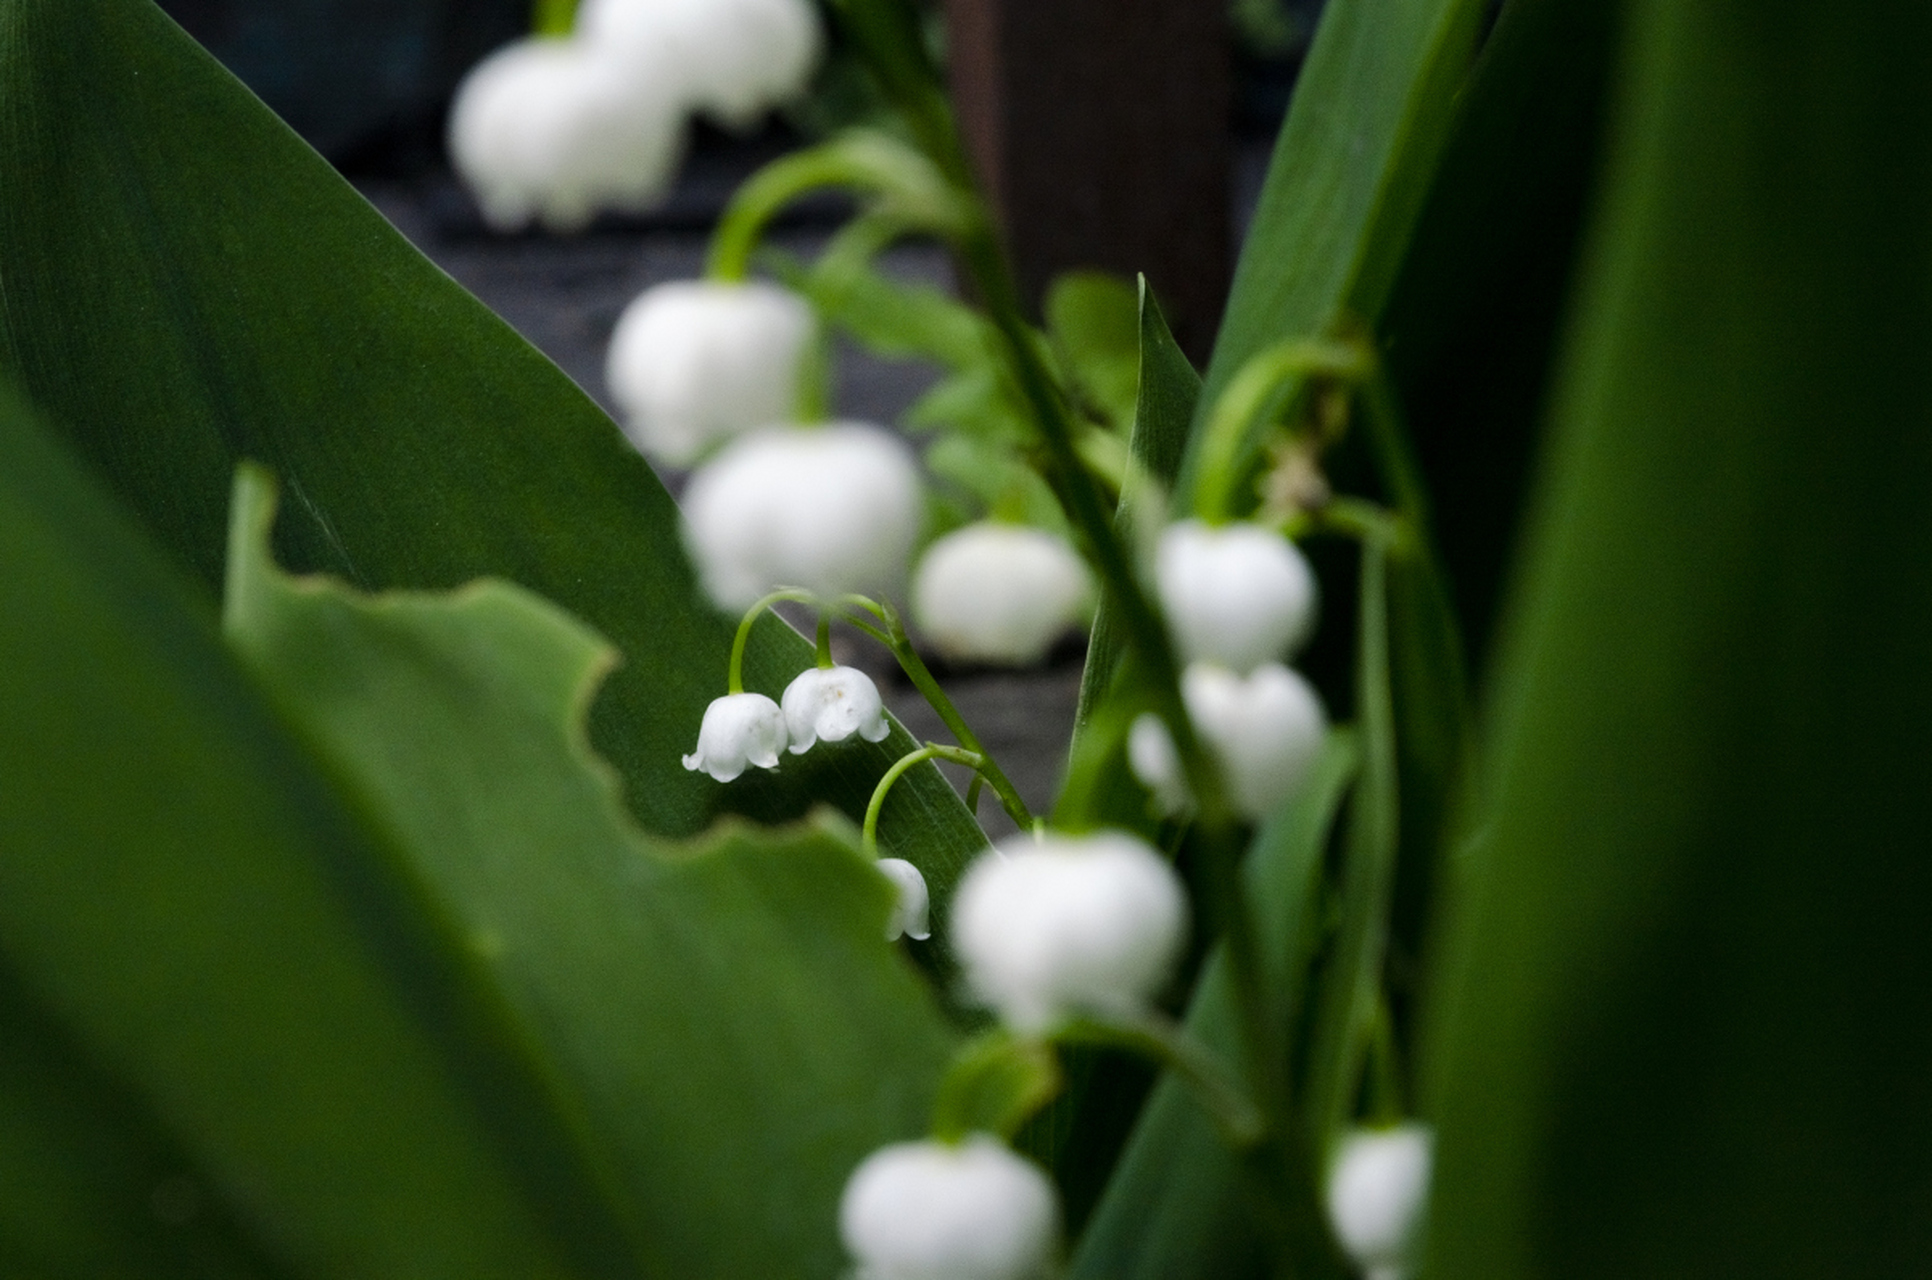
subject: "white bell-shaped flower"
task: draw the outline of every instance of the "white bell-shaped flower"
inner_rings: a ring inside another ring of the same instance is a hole
[[[685,102],[730,129],[748,130],[767,110],[803,95],[817,65],[823,42],[817,11],[809,0],[583,0],[577,15],[577,32],[621,58],[670,59],[679,69]]]
[[[688,466],[707,446],[750,429],[789,421],[795,414],[803,365],[813,340],[815,321],[808,303],[790,291],[765,282],[676,281],[650,287],[629,304],[614,329],[607,357],[606,379],[629,440],[650,459],[673,466]]]
[[[1161,536],[1157,556],[1157,584],[1171,632],[1184,662],[1214,662],[1240,673],[1282,658],[1300,646],[1312,628],[1316,605],[1316,579],[1295,544],[1273,531],[1250,522],[1213,526],[1193,519],[1170,525]]]
[[[1191,663],[1182,674],[1182,695],[1191,721],[1222,767],[1232,803],[1245,818],[1260,822],[1299,790],[1328,735],[1328,721],[1317,694],[1300,674],[1278,663],[1262,664],[1244,677],[1212,663]],[[1191,800],[1167,726],[1150,713],[1137,718],[1129,733],[1129,763],[1138,778],[1154,792],[1156,802],[1170,814],[1184,808]]]
[[[859,1165],[846,1184],[840,1207],[840,1232],[861,1280],[1041,1280],[1051,1266],[1060,1234],[1056,1195],[1044,1172],[991,1136],[975,1133],[954,1146],[934,1141],[899,1143],[879,1149]]]
[[[683,497],[684,537],[710,596],[722,610],[742,611],[777,586],[797,586],[829,598],[847,593],[890,594],[903,582],[910,551],[922,517],[922,489],[911,453],[897,437],[879,427],[850,422],[811,427],[760,430],[737,439],[693,475]]]
[[[1024,665],[1039,662],[1055,639],[1087,618],[1092,606],[1093,584],[1089,570],[1065,539],[1035,528],[982,521],[954,531],[934,542],[921,560],[912,585],[912,610],[922,632],[938,650],[953,659]]]
[[[876,863],[877,869],[894,884],[898,896],[887,926],[886,941],[895,941],[903,935],[920,941],[930,937],[929,918],[929,890],[922,873],[910,861],[894,858],[881,858]]]
[[[1356,1129],[1344,1136],[1331,1166],[1327,1189],[1327,1209],[1339,1243],[1370,1280],[1398,1280],[1412,1270],[1420,1224],[1424,1216],[1432,1168],[1433,1134],[1427,1125],[1408,1123],[1381,1129]]]
[[[748,766],[775,768],[787,743],[786,720],[778,704],[762,694],[740,692],[713,699],[703,715],[695,752],[681,757],[686,770],[705,772],[720,782],[730,782],[740,776]]]
[[[972,990],[1018,1032],[1035,1035],[1080,1012],[1131,1016],[1143,1010],[1168,979],[1185,935],[1187,913],[1184,888],[1167,861],[1142,841],[1124,832],[1105,831],[1083,836],[1011,837],[975,861],[961,880],[951,905],[952,938]]]
[[[557,232],[581,229],[600,209],[640,210],[661,197],[673,176],[683,147],[684,119],[678,83],[660,66],[615,62],[576,39],[526,39],[497,51],[470,71],[457,92],[450,115],[449,150],[453,164],[475,195],[486,220],[499,229],[516,231],[535,219]]]
[[[881,695],[871,678],[855,667],[835,666],[827,669],[811,668],[800,673],[783,692],[781,703],[792,754],[804,754],[817,742],[838,743],[856,734],[868,742],[881,742],[890,732]]]

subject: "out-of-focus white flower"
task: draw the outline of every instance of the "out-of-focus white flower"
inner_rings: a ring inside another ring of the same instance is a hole
[[[710,597],[722,610],[740,611],[777,586],[798,586],[827,597],[856,592],[891,593],[902,581],[922,513],[921,484],[910,452],[893,434],[872,425],[846,422],[807,428],[766,429],[738,438],[693,475],[683,497],[684,536]]]
[[[485,218],[498,229],[517,230],[535,219],[558,232],[580,229],[601,208],[641,210],[661,196],[672,177],[682,150],[684,123],[679,84],[663,64],[622,63],[601,56],[577,39],[526,39],[497,51],[470,71],[457,92],[449,121],[449,150],[454,165],[475,194]]]
[[[1039,661],[1056,638],[1083,620],[1090,611],[1094,586],[1086,566],[1063,538],[1029,527],[982,521],[957,530],[934,542],[920,562],[911,591],[914,616],[925,636],[946,656],[957,659],[1026,665]]]
[[[677,466],[688,465],[709,445],[749,429],[789,421],[795,414],[802,368],[816,327],[810,305],[791,291],[763,282],[677,281],[650,287],[630,303],[615,326],[607,356],[606,381],[620,410],[626,434],[640,451],[653,460]]]
[[[1317,694],[1298,673],[1278,663],[1263,664],[1243,678],[1213,663],[1191,663],[1182,674],[1183,701],[1196,730],[1220,762],[1236,809],[1249,820],[1262,821],[1299,789],[1328,735],[1328,721]],[[1129,733],[1129,763],[1138,778],[1153,791],[1158,804],[1171,814],[1185,807],[1191,800],[1173,743],[1164,722],[1150,713],[1138,717]]]
[[[774,769],[787,743],[786,721],[778,704],[761,694],[739,692],[714,699],[704,712],[695,752],[681,758],[686,770],[705,772],[718,781],[729,782],[740,776],[748,765]]]
[[[974,1133],[955,1146],[932,1141],[893,1144],[876,1151],[860,1164],[847,1182],[840,1205],[840,1234],[862,1280],[1036,1280],[1047,1273],[1059,1237],[1059,1215],[1053,1187],[1040,1169],[988,1135]]]
[[[836,666],[827,669],[811,668],[800,673],[783,692],[781,703],[792,754],[805,754],[818,740],[837,744],[856,733],[867,742],[879,742],[889,734],[882,699],[873,681],[862,671],[852,667]]]
[[[577,13],[577,33],[620,58],[671,58],[679,70],[685,101],[731,129],[748,129],[768,110],[803,94],[819,59],[822,39],[817,13],[809,0],[584,0]]]
[[[878,870],[892,881],[899,895],[887,924],[886,941],[894,941],[904,934],[918,941],[930,938],[929,919],[929,892],[922,873],[909,861],[893,858],[880,858],[876,864]]]
[[[1187,917],[1184,888],[1168,863],[1143,841],[1121,831],[1104,831],[1084,836],[1013,836],[975,861],[962,879],[952,901],[952,936],[972,990],[1018,1032],[1036,1034],[1079,1012],[1130,1016],[1142,1011],[1168,978],[1184,937]]]
[[[1427,1125],[1408,1123],[1382,1129],[1357,1129],[1344,1136],[1330,1170],[1327,1192],[1327,1209],[1339,1243],[1371,1280],[1397,1280],[1411,1270],[1416,1239],[1426,1203],[1432,1164],[1433,1133]]]
[[[1190,519],[1169,526],[1161,536],[1157,558],[1157,584],[1171,632],[1185,662],[1211,661],[1242,674],[1261,664],[1279,659],[1304,641],[1312,627],[1316,603],[1316,581],[1304,558],[1291,541],[1251,522],[1212,526]]]

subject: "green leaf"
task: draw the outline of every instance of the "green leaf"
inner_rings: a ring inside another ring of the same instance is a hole
[[[483,580],[448,596],[395,593],[369,599],[323,579],[288,579],[267,558],[273,489],[262,474],[246,467],[238,476],[225,631],[252,669],[361,808],[370,813],[503,996],[511,1035],[527,1043],[613,1210],[625,1218],[646,1275],[832,1275],[839,1267],[835,1204],[848,1172],[876,1145],[923,1132],[950,1040],[931,997],[883,936],[895,891],[860,852],[856,832],[836,817],[773,834],[729,824],[690,850],[654,846],[629,824],[612,774],[588,752],[580,717],[615,653],[580,623],[512,584]]]
[[[798,816],[817,798],[860,816],[878,775],[913,744],[904,734],[726,787],[680,768],[708,701],[723,692],[734,619],[718,616],[701,597],[680,546],[673,502],[608,420],[563,374],[416,252],[314,154],[146,0],[13,0],[0,22],[0,280],[6,281],[0,364],[162,543],[211,589],[220,579],[228,486],[237,461],[254,458],[281,476],[291,498],[277,546],[294,568],[332,573],[363,588],[447,588],[490,574],[520,583],[596,626],[624,655],[593,710],[593,740],[624,776],[628,803],[651,832],[691,835],[727,809],[772,822]],[[927,869],[938,902],[983,838],[937,770],[918,769],[899,790],[911,799],[882,825],[882,844]],[[811,646],[772,617],[757,628],[747,665],[748,686],[774,695],[811,660]]]
[[[340,805],[227,656],[192,595],[102,495],[8,401],[0,402],[0,776],[0,987],[7,1037],[0,1078],[0,1202],[10,1206],[0,1253],[52,1276],[250,1273],[262,1253],[297,1261],[287,1273],[405,1278],[611,1274],[625,1257],[621,1237],[556,1143],[551,1109],[518,1054],[491,1034],[490,1004],[384,862],[367,825]],[[177,1179],[201,1191],[203,1227],[190,1233],[158,1231],[150,1198]],[[11,1206],[45,1206],[25,1229],[12,1225]]]
[[[1175,1080],[1163,1078],[1145,1107],[1106,1193],[1081,1240],[1070,1272],[1072,1279],[1227,1280],[1267,1274],[1263,1242],[1251,1218],[1241,1166],[1214,1129],[1205,1111]],[[1265,967],[1266,1006],[1280,1016],[1275,1032],[1285,1039],[1304,1009],[1308,964],[1318,940],[1318,887],[1332,829],[1358,765],[1356,741],[1347,730],[1337,730],[1317,763],[1303,792],[1259,832],[1243,867]],[[1240,1036],[1230,973],[1218,947],[1196,988],[1186,1022],[1187,1031],[1227,1061],[1238,1059]]]
[[[1054,278],[1047,291],[1042,308],[1049,338],[1075,384],[1110,425],[1126,431],[1134,422],[1139,378],[1140,339],[1136,285],[1099,271],[1073,271]]]
[[[1350,316],[1372,323],[1378,318],[1406,248],[1449,126],[1456,94],[1467,76],[1486,4],[1481,0],[1336,0],[1325,7],[1278,141],[1231,289],[1229,305],[1210,362],[1196,420],[1202,421],[1227,383],[1251,356],[1285,338],[1327,336]],[[1265,414],[1249,443],[1251,453],[1267,424]]]
[[[1932,461],[1923,352],[1932,322],[1932,80],[1923,73],[1932,9],[1867,2],[1834,6],[1829,23],[1792,1],[1646,0],[1632,4],[1601,197],[1518,588],[1505,619],[1483,806],[1447,951],[1433,1080],[1439,1154],[1428,1274],[1435,1277],[1896,1276],[1924,1268],[1932,1146],[1923,1064],[1932,1058],[1932,862],[1925,857],[1932,712],[1932,513],[1922,492]]]

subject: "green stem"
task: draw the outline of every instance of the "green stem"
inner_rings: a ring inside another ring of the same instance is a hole
[[[568,37],[574,30],[577,0],[534,0],[532,22],[532,34],[541,37]]]
[[[983,769],[988,763],[983,755],[965,749],[937,744],[928,744],[898,759],[886,772],[875,787],[864,817],[862,832],[862,845],[866,852],[876,859],[878,855],[877,838],[877,825],[888,793],[901,776],[911,768],[927,760],[942,759],[978,770]]]
[[[783,601],[816,603],[812,593],[796,588],[788,588],[772,592],[755,603],[745,612],[735,635],[728,664],[728,694],[743,694],[742,665],[751,629],[756,620],[773,604]]]
[[[1236,487],[1253,452],[1255,423],[1279,411],[1283,400],[1299,382],[1312,375],[1354,383],[1369,375],[1375,362],[1368,349],[1356,343],[1293,339],[1259,352],[1244,364],[1215,403],[1203,431],[1193,496],[1195,513],[1211,524],[1232,518]]]
[[[1257,1103],[1208,1048],[1187,1034],[1178,1024],[1154,1012],[1135,1017],[1120,1015],[1082,1017],[1065,1024],[1054,1033],[1056,1042],[1120,1048],[1138,1054],[1172,1072],[1202,1103],[1227,1143],[1239,1153],[1260,1146],[1267,1134],[1267,1118]]]
[[[821,610],[818,617],[815,651],[817,668],[823,670],[829,670],[835,665],[832,658],[830,643],[830,632],[832,616],[829,611]]]

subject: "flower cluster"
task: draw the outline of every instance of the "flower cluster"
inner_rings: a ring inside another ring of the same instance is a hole
[[[568,38],[531,38],[504,47],[473,69],[458,90],[450,118],[449,153],[491,225],[514,231],[536,220],[558,232],[580,229],[601,209],[641,211],[662,196],[681,157],[687,113],[701,110],[729,127],[747,127],[769,108],[802,92],[818,59],[822,39],[814,6],[807,0],[584,0],[576,32]]]
[[[1163,532],[1157,560],[1157,584],[1174,642],[1186,665],[1182,679],[1183,700],[1192,723],[1223,768],[1235,808],[1249,820],[1262,820],[1300,787],[1327,734],[1328,719],[1312,687],[1280,659],[1303,643],[1312,628],[1317,600],[1314,575],[1293,543],[1267,528],[1245,522],[1216,526],[1189,519]],[[1191,800],[1167,725],[1150,713],[1137,718],[1129,735],[1129,764],[1165,810],[1179,813]]]
[[[735,780],[750,766],[773,769],[779,766],[781,752],[803,754],[818,742],[837,743],[855,736],[870,742],[883,741],[889,731],[880,694],[872,680],[856,668],[835,666],[805,670],[790,683],[779,702],[757,693],[737,692],[713,700],[704,714],[695,751],[681,758],[686,770],[705,772],[721,783]]]

